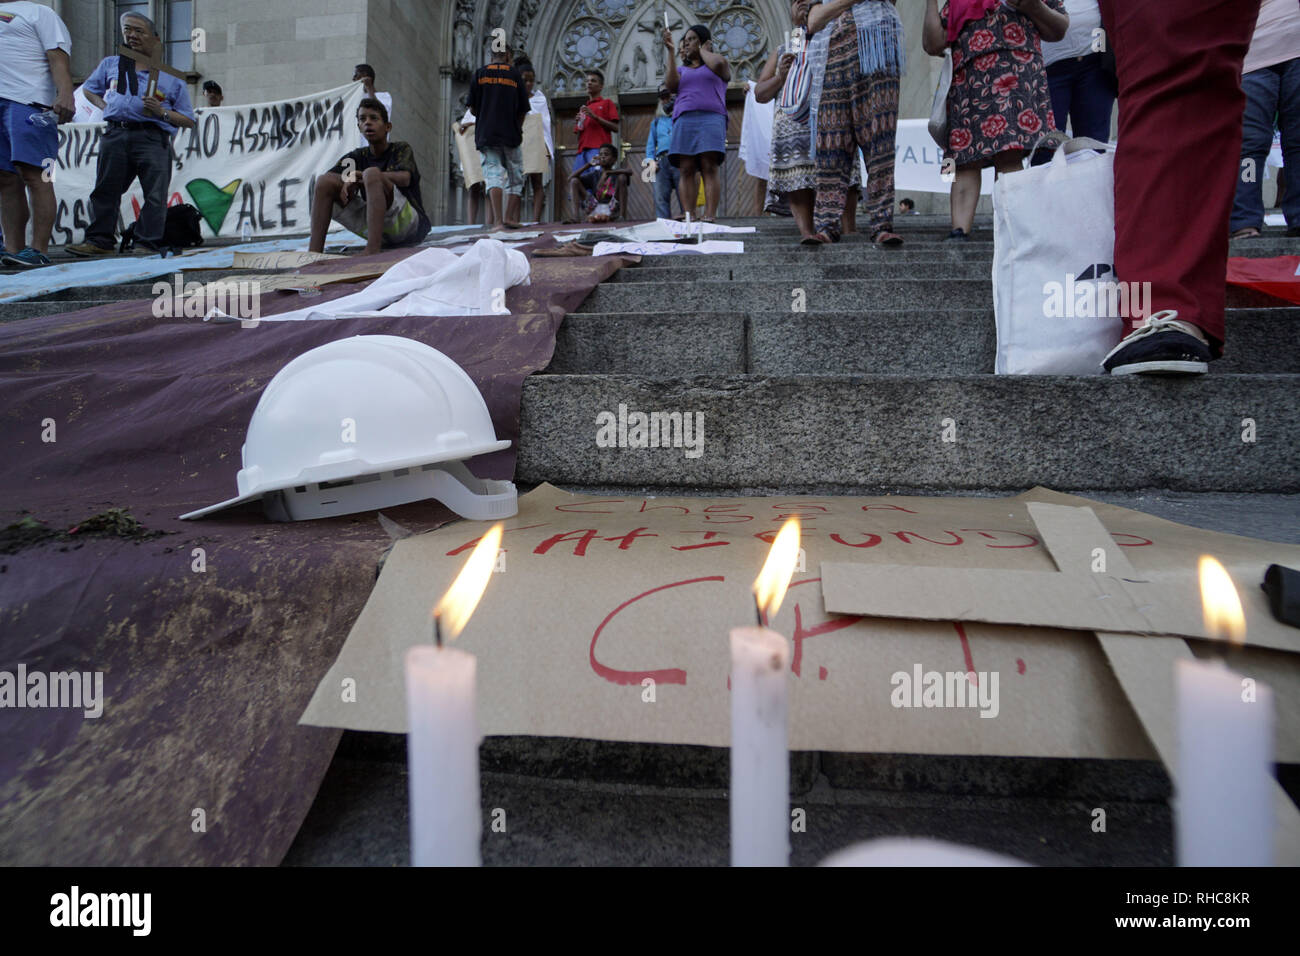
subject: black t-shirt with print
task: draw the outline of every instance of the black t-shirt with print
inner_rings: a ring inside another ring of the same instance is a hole
[[[476,116],[475,141],[477,149],[519,147],[522,142],[522,119],[530,110],[529,100],[525,92],[522,77],[514,67],[504,63],[492,63],[478,70],[472,79],[469,91],[468,106]]]

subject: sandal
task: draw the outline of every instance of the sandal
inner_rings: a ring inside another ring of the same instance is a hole
[[[1230,240],[1250,238],[1257,238],[1261,236],[1261,231],[1255,227],[1246,227],[1233,232],[1230,236]]]
[[[830,240],[819,234],[814,235],[804,236],[800,238],[800,244],[807,246],[818,246]]]
[[[873,239],[873,243],[878,247],[887,247],[892,248],[901,246],[904,242],[902,237],[894,233],[887,230],[881,230]]]

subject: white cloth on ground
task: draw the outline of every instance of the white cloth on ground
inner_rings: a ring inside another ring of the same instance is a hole
[[[744,252],[744,243],[740,241],[706,240],[698,244],[657,242],[600,242],[595,245],[592,256],[600,256],[614,254],[632,254],[644,256],[730,254],[739,254]]]
[[[530,284],[530,264],[522,252],[508,248],[498,240],[482,239],[462,255],[440,248],[426,249],[395,264],[365,289],[354,294],[287,313],[261,317],[261,322],[319,320],[359,317],[421,316],[449,316],[510,314],[504,306],[504,290],[523,284]],[[239,321],[220,310],[214,310],[206,318],[220,321]]]

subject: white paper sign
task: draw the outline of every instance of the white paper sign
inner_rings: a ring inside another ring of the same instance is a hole
[[[203,109],[197,113],[197,128],[180,130],[172,140],[173,172],[167,204],[191,203],[201,212],[203,236],[239,237],[246,221],[257,237],[305,233],[310,229],[310,204],[316,177],[336,164],[344,154],[356,148],[356,108],[364,95],[362,82],[331,90],[278,102]],[[94,187],[100,147],[105,128],[102,124],[76,123],[61,125],[54,184],[58,206],[52,241],[57,244],[81,242],[90,219],[90,196]],[[134,222],[144,201],[138,181],[123,195],[120,225]]]

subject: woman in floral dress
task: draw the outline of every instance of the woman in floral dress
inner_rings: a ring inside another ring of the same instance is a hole
[[[1041,42],[1062,40],[1070,23],[1062,0],[947,0],[939,10],[940,0],[927,0],[923,45],[926,53],[938,57],[950,46],[953,59],[953,79],[947,103],[950,133],[944,162],[956,165],[951,194],[952,231],[948,239],[963,241],[970,237],[979,196],[982,169],[993,165],[998,175],[1021,170],[1024,156],[1055,124]]]

